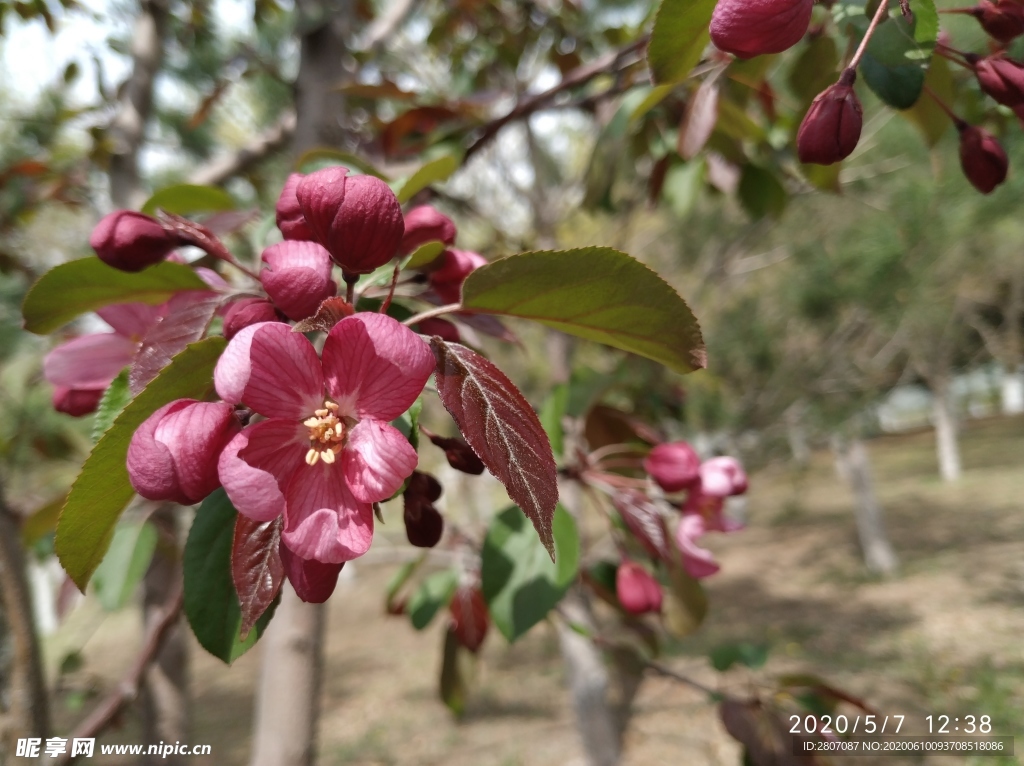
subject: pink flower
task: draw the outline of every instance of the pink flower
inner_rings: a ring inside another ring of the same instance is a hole
[[[411,253],[423,244],[433,241],[439,241],[447,245],[453,244],[456,237],[456,227],[452,220],[429,205],[424,205],[411,209],[404,217],[404,234],[400,247],[400,253],[405,254]]]
[[[629,560],[623,560],[619,565],[616,576],[616,592],[618,600],[624,609],[633,614],[640,614],[660,611],[662,605],[663,595],[659,583],[641,566],[637,563]]]
[[[733,532],[743,528],[743,524],[727,517],[724,512],[725,501],[724,497],[704,493],[698,488],[694,488],[690,493],[682,510],[684,515],[700,515],[704,520],[706,531]]]
[[[260,281],[276,307],[290,319],[297,321],[310,317],[316,312],[322,301],[336,294],[337,285],[331,278],[332,265],[330,255],[322,246],[314,242],[302,241],[284,241],[267,248],[262,255],[262,261],[268,266],[260,272]]]
[[[748,486],[747,477],[739,461],[732,457],[727,456],[713,457],[700,465],[700,477],[701,481],[700,490],[703,494],[721,498],[746,493]]]
[[[429,282],[444,304],[457,303],[461,301],[461,291],[463,282],[475,269],[488,264],[487,260],[478,254],[473,252],[454,249],[450,249],[445,251],[439,259],[440,266],[429,274]]]
[[[689,575],[696,578],[701,578],[709,576],[719,571],[720,567],[711,552],[698,546],[695,542],[708,530],[703,515],[685,514],[681,517],[676,533],[676,543],[682,555],[684,568]]]
[[[368,273],[385,264],[396,255],[405,230],[400,204],[388,185],[376,177],[363,175],[348,177],[348,169],[336,165],[310,174],[297,183],[296,194],[305,220],[315,240],[325,247],[333,260],[348,274]]]
[[[692,447],[686,442],[680,441],[661,444],[654,447],[644,462],[644,469],[665,492],[679,492],[692,486],[700,480],[700,458]]]
[[[101,219],[90,236],[90,244],[102,261],[115,268],[130,272],[136,272],[161,261],[172,252],[179,242],[176,236],[166,231],[156,219],[138,212],[127,210],[117,210]]]
[[[304,559],[295,554],[282,542],[279,547],[280,556],[285,570],[285,574],[299,598],[307,603],[324,603],[334,591],[343,563],[329,564],[314,560]]]
[[[435,367],[432,353],[420,337],[387,315],[360,313],[338,321],[328,336],[320,360],[307,338],[278,323],[254,324],[238,333],[222,355],[214,374],[216,390],[227,403],[242,403],[267,419],[244,428],[226,447],[219,460],[219,474],[225,490],[238,510],[256,521],[268,521],[284,513],[283,542],[300,558],[335,564],[359,557],[369,548],[373,530],[372,503],[391,498],[417,465],[417,453],[391,422],[412,405]]]
[[[220,486],[217,471],[217,459],[225,445],[240,431],[240,425],[230,404],[181,399],[165,405],[152,414],[133,435],[128,449],[127,466],[132,485],[141,496],[151,500],[168,500],[187,505],[198,502]]]
[[[275,207],[277,225],[285,240],[312,240],[313,236],[303,216],[301,206],[296,195],[296,190],[299,184],[305,176],[297,173],[293,173],[288,176]]]

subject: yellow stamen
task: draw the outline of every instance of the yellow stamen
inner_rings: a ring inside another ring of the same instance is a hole
[[[335,457],[336,453],[331,449],[326,449],[320,453],[323,460],[327,464],[333,464],[336,458]]]
[[[315,449],[310,449],[307,453],[305,457],[305,461],[309,466],[313,466],[318,462],[321,453]]]

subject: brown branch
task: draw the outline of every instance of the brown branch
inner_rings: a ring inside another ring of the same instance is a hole
[[[294,112],[289,111],[265,131],[250,142],[237,150],[217,159],[194,172],[190,178],[190,183],[200,185],[219,185],[234,177],[244,173],[274,152],[284,147],[288,143],[295,131],[296,123],[296,116]]]
[[[94,738],[113,723],[124,707],[136,699],[144,672],[154,660],[180,616],[183,604],[183,591],[180,585],[175,589],[153,624],[145,640],[143,647],[129,671],[114,690],[93,711],[78,727],[69,738]],[[56,766],[63,766],[73,761],[69,750],[55,761]]]
[[[619,70],[625,59],[627,67],[637,62],[629,57],[647,45],[649,37],[645,35],[624,47],[610,52],[590,63],[576,68],[564,76],[560,82],[547,90],[519,101],[513,109],[506,114],[482,126],[480,134],[466,150],[465,159],[469,158],[495,137],[502,128],[511,123],[527,117],[546,106],[558,95],[568,90],[585,84],[599,75]]]

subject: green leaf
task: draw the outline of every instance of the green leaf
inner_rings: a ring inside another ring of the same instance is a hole
[[[721,673],[738,663],[752,669],[757,669],[763,666],[767,660],[770,647],[766,644],[745,643],[725,644],[714,648],[709,653],[709,657],[714,668]]]
[[[935,147],[953,123],[950,117],[934,98],[922,97],[909,109],[901,111],[900,114],[916,126],[921,132],[929,149]],[[940,56],[934,55],[924,82],[929,89],[946,104],[952,104],[955,99],[955,86],[948,61]]]
[[[565,382],[555,386],[542,406],[538,416],[551,444],[552,450],[556,458],[562,457],[564,438],[562,420],[565,415],[569,399],[569,386]]]
[[[820,35],[813,38],[793,63],[788,73],[788,83],[803,105],[809,105],[817,95],[838,80],[839,55],[834,37],[827,35]]]
[[[445,635],[439,684],[439,694],[442,700],[456,718],[461,717],[464,712],[466,699],[468,695],[468,685],[462,661],[466,653],[462,651],[455,630],[450,626]]]
[[[455,570],[450,569],[435,573],[425,579],[410,599],[407,610],[414,629],[423,630],[432,620],[438,611],[450,601],[458,585],[458,574]]]
[[[222,487],[209,496],[199,508],[187,539],[183,556],[184,588],[184,610],[197,640],[209,652],[229,665],[254,645],[269,623],[275,609],[274,604],[262,615],[244,641],[239,638],[242,621],[241,609],[231,576],[231,551],[237,513]]]
[[[445,246],[443,242],[437,241],[432,241],[422,245],[415,250],[404,267],[406,269],[418,269],[428,265],[438,258],[445,251]]]
[[[130,369],[126,368],[115,378],[104,393],[95,413],[91,435],[94,445],[110,427],[116,418],[131,400],[131,395],[128,379]]]
[[[638,122],[672,92],[675,86],[671,85],[661,85],[644,89],[645,95],[642,101],[629,113],[629,122],[634,123]]]
[[[108,611],[116,611],[125,605],[144,576],[156,548],[158,533],[152,524],[142,521],[117,524],[109,549],[92,578],[100,604]]]
[[[685,78],[699,61],[703,52],[710,40],[709,27],[716,0],[663,0],[656,16],[648,49],[648,61],[653,80],[657,85],[677,82]]]
[[[420,556],[407,562],[397,570],[390,580],[386,588],[386,597],[385,606],[388,614],[401,614],[399,593],[417,570],[423,565],[427,558],[427,551],[424,551]]]
[[[557,564],[552,562],[528,520],[519,508],[513,506],[500,513],[493,519],[488,531],[481,556],[481,587],[493,622],[509,641],[513,642],[542,620],[556,606],[575,579],[579,564],[579,540],[574,520],[561,506],[557,507],[553,522],[553,533]]]
[[[132,436],[145,419],[163,405],[180,398],[205,399],[212,390],[212,371],[227,342],[220,336],[192,344],[173,358],[171,362],[117,417],[92,450],[74,484],[58,521],[55,550],[63,568],[83,592],[91,576],[101,561],[111,541],[117,521],[134,494],[126,468],[127,451]]]
[[[743,169],[738,189],[739,199],[745,210],[756,220],[769,216],[777,218],[781,216],[787,204],[788,196],[780,181],[769,171],[752,164],[747,164]]]
[[[221,212],[236,209],[236,204],[231,195],[219,187],[199,185],[182,184],[167,187],[156,192],[142,205],[141,212],[148,215],[153,215],[159,210],[187,217],[201,213]]]
[[[675,638],[683,638],[696,631],[706,616],[708,608],[707,597],[700,582],[685,571],[679,562],[671,562],[667,564],[669,585],[665,592],[662,614],[665,627]]]
[[[135,273],[124,272],[110,267],[95,257],[87,257],[58,265],[42,276],[31,288],[25,298],[22,308],[25,329],[36,334],[47,334],[57,329],[83,313],[115,303],[142,302],[156,305],[164,302],[176,293],[188,290],[208,290],[209,288],[190,267],[172,262],[162,262]]]
[[[676,291],[649,268],[624,253],[606,247],[590,247],[567,251],[522,253],[495,261],[474,271],[463,284],[463,307],[470,311],[531,319],[562,331],[653,359],[676,371],[685,373],[706,366],[706,353],[696,318]]]
[[[460,167],[461,158],[452,154],[446,154],[426,163],[405,180],[396,185],[395,193],[400,203],[406,203],[418,192],[431,185],[446,180]]]
[[[403,434],[413,447],[414,449],[418,449],[419,443],[419,432],[418,425],[419,419],[423,406],[423,399],[421,395],[407,411],[390,423]]]
[[[702,158],[696,158],[688,162],[672,166],[667,173],[663,187],[663,195],[675,216],[681,219],[687,216],[694,208],[704,187],[706,175],[706,161]]]

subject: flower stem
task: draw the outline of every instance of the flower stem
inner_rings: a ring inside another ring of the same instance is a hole
[[[410,326],[426,319],[458,311],[462,308],[461,303],[448,304],[425,311],[415,315],[405,320],[402,324]]]
[[[962,131],[966,126],[966,122],[957,115],[952,110],[935,92],[931,87],[926,84],[924,90],[952,120],[958,131]]]
[[[848,68],[854,69],[858,66],[870,40],[886,12],[888,4],[888,0],[880,0],[879,5],[863,38],[848,66]]]
[[[401,268],[401,262],[396,262],[388,293],[379,310],[380,313],[386,313],[393,299]]]
[[[359,274],[352,274],[343,270],[343,279],[346,284],[346,301],[350,304],[354,306],[355,296],[355,286],[359,279]]]

